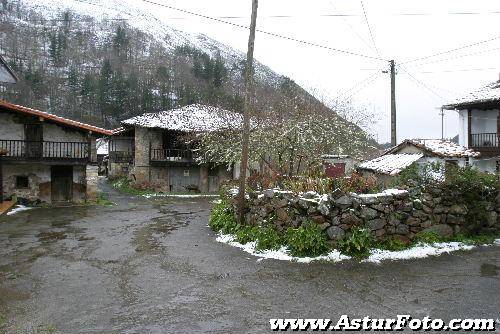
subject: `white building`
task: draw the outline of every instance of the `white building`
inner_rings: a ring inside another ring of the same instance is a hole
[[[438,163],[443,166],[442,171],[448,165],[466,166],[479,157],[481,153],[465,147],[448,140],[432,139],[409,139],[388,150],[380,157],[361,163],[358,167],[358,171],[365,175],[376,175],[378,179],[383,182],[387,183],[395,176],[399,175],[399,173],[414,163],[421,165],[432,163]]]
[[[480,157],[471,162],[481,170],[489,172],[499,172],[500,166],[500,80],[486,86],[464,97],[458,99],[442,107],[447,110],[456,110],[459,114],[459,144],[481,153]]]

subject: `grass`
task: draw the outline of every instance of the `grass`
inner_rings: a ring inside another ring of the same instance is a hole
[[[6,322],[7,322],[5,314],[1,311],[0,312],[0,334],[5,334],[5,330]]]
[[[146,195],[154,194],[154,191],[150,189],[140,189],[132,186],[131,182],[128,178],[124,177],[113,180],[111,180],[107,181],[111,184],[111,186],[120,191],[127,194],[139,196]]]

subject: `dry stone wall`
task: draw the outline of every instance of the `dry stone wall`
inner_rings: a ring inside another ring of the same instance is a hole
[[[376,194],[347,194],[335,193],[322,195],[312,192],[300,194],[273,189],[269,189],[261,192],[253,192],[248,195],[247,204],[246,223],[254,225],[260,225],[264,223],[272,223],[280,230],[284,230],[290,227],[297,227],[309,220],[315,222],[328,236],[332,240],[337,241],[343,238],[355,227],[368,227],[375,238],[380,240],[390,237],[397,238],[405,242],[412,240],[416,234],[422,231],[434,232],[444,237],[450,237],[456,234],[467,232],[467,206],[456,204],[453,199],[444,195],[441,189],[435,188],[412,196],[408,191],[392,189]],[[486,205],[487,217],[483,230],[492,230],[500,228],[500,193],[495,199]]]

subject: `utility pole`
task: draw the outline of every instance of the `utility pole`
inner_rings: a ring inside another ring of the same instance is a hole
[[[245,192],[247,171],[249,156],[249,144],[250,122],[250,115],[252,110],[253,100],[253,58],[255,37],[257,14],[258,4],[258,0],[252,0],[252,11],[246,63],[245,80],[245,84],[246,92],[245,97],[242,142],[242,153],[239,184],[239,191],[237,201],[237,219],[240,224],[244,223],[245,203]]]
[[[440,108],[441,124],[441,139],[444,139],[444,114],[445,116],[444,109],[442,108]]]
[[[391,145],[396,147],[397,143],[397,136],[396,109],[396,101],[395,90],[396,92],[395,79],[396,74],[395,69],[395,62],[394,60],[390,60],[390,66],[391,88]]]

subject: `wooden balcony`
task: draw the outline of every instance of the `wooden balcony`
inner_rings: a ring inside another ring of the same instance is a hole
[[[133,163],[135,154],[134,151],[110,151],[109,154],[109,158],[112,163]]]
[[[109,156],[110,162],[115,163],[133,163],[135,155],[135,146],[133,137],[113,137],[109,142]]]
[[[86,162],[90,162],[91,153],[90,155],[91,148],[89,142],[64,142],[42,141],[7,140],[6,140],[0,140],[0,151],[4,151],[7,153],[3,156],[3,160],[34,161],[65,161]]]
[[[469,143],[469,147],[481,153],[482,157],[489,157],[500,156],[500,133],[481,133],[479,134],[470,134]]]
[[[184,165],[195,164],[195,157],[192,150],[174,149],[150,149],[150,162],[153,164],[170,164],[168,163],[177,164],[182,164]]]

